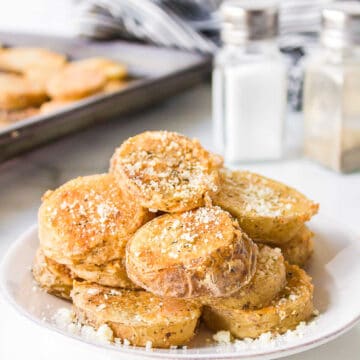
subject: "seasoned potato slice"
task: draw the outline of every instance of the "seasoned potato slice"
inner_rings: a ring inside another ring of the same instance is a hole
[[[227,296],[237,291],[251,280],[256,268],[257,247],[247,235],[241,231],[237,223],[229,213],[217,207],[202,207],[195,210],[177,214],[166,214],[156,218],[139,229],[128,243],[126,251],[126,267],[129,278],[140,287],[160,296],[190,298],[202,296]]]
[[[97,328],[103,324],[107,324],[113,331],[115,337],[128,340],[133,345],[144,346],[150,341],[153,347],[166,348],[172,346],[185,344],[194,335],[200,314],[200,307],[194,303],[180,299],[166,298],[161,298],[144,291],[121,290],[84,282],[80,283],[74,281],[74,287],[71,293],[75,311],[80,322],[93,326]]]
[[[61,54],[54,52],[44,48],[20,47],[14,47],[12,48],[2,49],[0,53],[0,69],[4,71],[17,72],[23,73],[30,69],[37,68],[41,68],[44,70],[49,69],[53,69],[55,71],[64,66],[66,62],[66,57]]]
[[[281,245],[280,247],[285,259],[291,264],[297,265],[303,267],[309,259],[313,253],[314,244],[313,243],[313,233],[304,225],[295,235],[290,241],[286,243]]]
[[[33,275],[37,283],[45,290],[49,293],[62,298],[70,300],[70,294],[72,287],[73,283],[73,279],[70,271],[67,267],[56,262],[46,257],[40,247],[36,253],[32,270]]]
[[[276,295],[278,295],[283,289],[286,283],[286,272],[284,259],[279,248],[274,249],[270,247],[262,245],[259,245],[259,254],[258,254],[256,270],[251,282],[240,290],[229,297],[215,298],[205,298],[200,300],[203,304],[220,308],[224,307],[226,309],[232,308],[235,309],[242,309],[260,308],[270,304]]]
[[[129,82],[125,80],[120,80],[115,79],[115,80],[108,80],[103,89],[104,94],[105,93],[110,93],[115,92],[127,86]]]
[[[214,204],[219,206],[228,211],[237,218],[241,227],[254,241],[258,241],[269,244],[274,244],[277,246],[290,240],[299,230],[318,210],[318,205],[294,189],[276,181],[267,178],[257,174],[246,171],[231,171],[226,169],[221,172],[220,177],[221,181],[220,190],[213,198]]]
[[[117,183],[111,174],[102,174],[76,178],[70,181],[53,191],[47,191],[43,197],[43,202],[39,210],[39,235],[40,243],[45,255],[63,264],[96,264],[100,265],[112,260],[122,258],[127,241],[139,227],[152,217],[150,213],[118,187]]]
[[[273,301],[270,305],[259,309],[236,309],[222,305],[220,306],[205,306],[203,310],[203,318],[206,325],[211,329],[216,331],[223,330],[229,330],[236,338],[255,338],[266,332],[283,333],[290,329],[295,328],[300,322],[310,319],[313,313],[313,286],[311,282],[311,278],[301,269],[295,265],[287,265],[287,284],[283,290]]]
[[[111,160],[110,171],[117,177],[119,184],[131,194],[137,198],[141,205],[147,208],[167,212],[179,212],[189,210],[204,205],[206,195],[216,192],[218,188],[218,167],[220,163],[219,159],[204,149],[197,140],[193,140],[177,133],[164,131],[149,131],[128,139],[116,150]]]
[[[78,100],[51,100],[42,104],[40,108],[40,112],[41,114],[45,114],[58,111],[63,109],[67,107],[69,105],[73,104]]]
[[[85,68],[103,74],[107,81],[124,79],[127,75],[127,69],[125,65],[106,58],[98,57],[94,57],[92,58],[88,58],[71,62],[75,65],[85,69]]]
[[[29,107],[19,110],[1,110],[0,108],[0,127],[4,126],[8,126],[20,120],[40,114],[39,113],[39,109],[34,107]]]
[[[104,74],[93,69],[81,66],[75,63],[70,63],[50,77],[46,84],[47,93],[48,93],[50,97],[57,99],[70,100],[80,99],[94,94],[102,90],[106,82],[106,78]]]
[[[32,83],[25,78],[21,76],[10,74],[0,73],[0,109],[10,111],[26,109],[26,108],[38,106],[45,101],[46,101],[47,97],[45,90],[42,87]]]
[[[125,256],[124,258],[118,259],[113,260],[101,265],[91,264],[79,264],[69,265],[69,267],[75,275],[76,274],[79,278],[92,282],[97,283],[101,285],[115,287],[130,289],[140,289],[127,277],[126,269],[124,264]]]

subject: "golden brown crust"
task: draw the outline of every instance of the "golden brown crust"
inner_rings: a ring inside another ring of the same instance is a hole
[[[139,229],[128,243],[126,253],[126,267],[129,278],[139,286],[159,296],[191,298],[202,296],[227,296],[237,291],[248,283],[255,272],[257,251],[257,247],[246,234],[242,232],[237,223],[229,214],[218,207],[204,207],[179,214],[166,214],[156,218]]]
[[[152,217],[148,211],[137,204],[136,200],[124,193],[118,186],[112,174],[102,174],[76,178],[63,185],[54,191],[47,191],[43,197],[43,202],[39,210],[39,239],[45,255],[63,264],[103,264],[109,261],[121,258],[124,253],[124,249],[128,240],[137,229]]]
[[[141,289],[133,283],[127,276],[126,269],[124,263],[124,258],[110,261],[104,264],[99,265],[93,264],[81,264],[69,265],[69,267],[73,273],[82,279],[105,286],[116,287],[128,289]]]
[[[6,71],[24,73],[28,70],[33,68],[52,69],[56,70],[62,67],[66,62],[66,57],[61,54],[42,48],[20,47],[16,47],[12,48],[2,49],[0,53],[0,69]]]
[[[287,265],[287,284],[281,293],[273,301],[271,305],[258,309],[251,309],[249,310],[210,306],[212,307],[205,306],[203,310],[203,318],[207,326],[211,329],[216,331],[221,330],[229,330],[236,338],[255,338],[266,332],[270,331],[274,333],[283,333],[290,329],[294,329],[301,321],[305,321],[310,319],[313,313],[313,286],[311,283],[311,278],[301,269],[295,265]]]
[[[85,68],[104,75],[107,81],[116,80],[120,80],[126,78],[127,74],[127,69],[125,65],[106,58],[98,57],[92,57],[94,58],[89,58],[76,61],[71,63],[85,69]]]
[[[96,284],[75,282],[72,297],[75,311],[80,322],[97,327],[106,323],[113,331],[115,337],[128,340],[134,345],[145,346],[148,341],[152,341],[152,346],[164,348],[174,345],[183,345],[193,336],[200,314],[200,307],[194,303],[180,299],[160,298],[144,291],[121,290],[112,288],[107,288]]]
[[[277,246],[290,240],[303,225],[308,220],[317,213],[319,206],[294,189],[274,180],[269,179],[260,175],[246,171],[232,171],[224,169],[220,175],[221,183],[220,190],[213,198],[214,204],[219,206],[230,212],[233,216],[237,218],[241,227],[253,240],[269,244],[273,244]]]
[[[118,80],[114,79],[116,80],[108,80],[103,89],[104,94],[105,93],[110,93],[115,92],[127,86],[128,82],[123,80]]]
[[[225,307],[227,309],[231,308],[236,309],[246,309],[261,308],[270,304],[274,297],[280,293],[286,284],[286,272],[284,259],[279,248],[273,249],[267,246],[259,245],[259,254],[258,254],[256,270],[251,282],[240,290],[229,297],[223,298],[207,298],[201,299],[202,303],[209,306],[213,305],[217,308]]]
[[[189,210],[204,205],[206,195],[218,191],[218,172],[219,160],[204,149],[197,140],[192,140],[180,134],[164,131],[148,131],[126,140],[115,152],[111,160],[110,171],[115,174],[120,185],[130,193],[134,195],[143,206],[151,209],[169,212],[179,212]]]
[[[0,110],[0,124],[6,126],[10,125],[15,122],[19,121],[32,116],[38,115],[39,111],[38,108],[31,107],[19,110],[10,110],[12,111],[4,110]]]
[[[102,73],[79,65],[75,63],[70,63],[50,78],[46,86],[48,94],[55,99],[63,99],[70,100],[80,99],[94,94],[102,90],[102,89],[106,83],[106,78]]]
[[[33,266],[32,271],[34,278],[41,287],[49,293],[54,295],[65,299],[70,300],[70,293],[72,289],[73,279],[70,269],[63,265],[59,264],[52,260],[46,257],[40,247],[36,253]]]
[[[313,237],[314,234],[304,225],[295,235],[291,240],[286,243],[281,245],[280,247],[285,259],[291,264],[297,265],[301,267],[305,266],[308,260],[309,260],[313,253],[314,248]]]
[[[37,106],[44,102],[48,98],[43,88],[37,84],[33,84],[23,77],[21,76],[10,74],[4,74],[3,72],[0,76],[0,109],[11,111],[12,110],[18,110],[30,107]]]
[[[40,86],[44,89],[46,89],[47,84],[50,79],[59,71],[66,65],[64,63],[64,66],[62,66],[58,68],[52,68],[36,67],[32,67],[28,69],[24,72],[24,76],[29,82],[38,86]]]
[[[40,113],[42,114],[46,114],[48,113],[57,111],[62,109],[71,104],[72,104],[78,100],[50,100],[52,101],[48,101],[42,104],[40,108]]]

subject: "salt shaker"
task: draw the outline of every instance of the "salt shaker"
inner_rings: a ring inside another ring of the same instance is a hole
[[[321,47],[306,62],[304,90],[304,102],[305,136],[304,147],[306,155],[324,165],[337,171],[349,172],[360,168],[360,3],[353,1],[346,1],[327,5],[322,11],[322,28],[320,37]]]
[[[213,122],[214,138],[218,153],[222,153],[227,163],[234,164],[246,161],[259,161],[277,159],[282,156],[283,140],[283,129],[286,106],[286,63],[277,46],[278,14],[278,3],[274,1],[243,0],[239,1],[225,1],[220,9],[223,20],[221,35],[223,46],[215,57],[213,76]]]

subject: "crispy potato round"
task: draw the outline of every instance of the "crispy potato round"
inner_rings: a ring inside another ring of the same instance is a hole
[[[124,79],[127,75],[127,70],[126,66],[122,64],[106,58],[98,57],[89,58],[76,61],[72,63],[87,69],[103,74],[107,80],[117,80]]]
[[[166,214],[156,218],[139,229],[128,243],[126,251],[126,268],[129,278],[139,286],[159,296],[186,298],[193,298],[203,296],[228,296],[237,291],[251,280],[256,268],[257,247],[247,235],[241,231],[237,223],[230,214],[217,207],[202,207],[191,211],[178,214]]]
[[[33,68],[46,69],[53,69],[55,71],[63,66],[66,62],[66,57],[61,54],[42,48],[20,47],[15,47],[13,48],[2,49],[0,53],[0,69],[7,71],[24,73],[28,70]]]
[[[40,108],[40,113],[42,114],[46,114],[51,112],[55,112],[59,110],[63,109],[67,106],[77,101],[78,100],[63,100],[57,99],[59,100],[54,100],[48,101],[42,104]]]
[[[50,78],[46,86],[48,94],[53,98],[58,99],[80,99],[94,94],[102,90],[102,89],[106,83],[106,78],[102,73],[79,65],[75,63],[70,63]]]
[[[62,298],[70,300],[70,293],[72,289],[73,282],[73,278],[70,269],[65,266],[58,263],[46,257],[40,247],[36,253],[33,266],[32,271],[34,278],[41,288],[45,290],[49,293]]]
[[[30,107],[37,106],[46,101],[47,97],[46,93],[42,87],[35,84],[33,84],[23,77],[17,75],[0,73],[0,109],[7,110],[18,110]]]
[[[269,179],[260,175],[246,171],[232,171],[224,169],[220,175],[221,182],[220,190],[213,198],[214,204],[219,206],[230,212],[233,216],[237,218],[241,227],[253,240],[278,246],[282,243],[289,241],[310,218],[317,213],[319,206],[294,189],[274,180]]]
[[[33,116],[40,114],[38,108],[30,107],[27,108],[19,110],[0,110],[0,123],[6,126],[18,121]]]
[[[128,289],[141,289],[133,283],[127,276],[126,269],[124,263],[124,258],[120,259],[113,260],[104,264],[99,265],[93,264],[81,264],[69,265],[69,267],[73,273],[82,279],[102,285],[106,286],[123,288]]]
[[[258,309],[235,309],[231,307],[227,308],[224,306],[205,306],[203,310],[203,318],[206,325],[211,329],[217,331],[222,330],[226,330],[230,331],[232,335],[238,338],[257,338],[263,333],[270,331],[276,333],[283,333],[290,329],[294,329],[301,321],[309,320],[313,314],[313,286],[311,282],[311,278],[301,269],[297,266],[287,264],[287,284],[279,296],[274,299],[271,305]]]
[[[240,290],[229,297],[217,298],[207,298],[201,299],[203,304],[217,307],[215,308],[236,309],[249,309],[260,308],[269,305],[277,294],[278,295],[283,289],[286,283],[286,271],[284,259],[279,248],[274,249],[270,247],[262,245],[259,245],[259,254],[258,254],[256,270],[251,282]]]
[[[152,209],[167,212],[179,212],[189,210],[204,205],[206,194],[215,193],[218,189],[218,173],[219,159],[205,150],[197,140],[192,140],[182,135],[173,132],[161,131],[149,131],[128,139],[116,150],[111,160],[110,171],[115,174],[120,185],[130,193],[134,195],[143,206]]]
[[[31,67],[24,72],[24,77],[30,82],[39,86],[40,86],[45,89],[49,80],[59,71],[65,67],[65,63],[62,67],[56,68]]]
[[[105,93],[110,93],[115,92],[125,87],[129,83],[126,81],[122,80],[118,80],[114,79],[116,80],[108,80],[103,89],[104,94]]]
[[[313,253],[314,246],[313,239],[313,233],[304,225],[295,235],[290,241],[280,246],[282,252],[286,261],[292,264],[297,265],[302,267],[306,265],[307,261],[309,260]]]
[[[144,291],[121,290],[112,288],[108,288],[95,284],[74,282],[72,297],[75,311],[80,322],[93,326],[97,328],[103,324],[107,324],[113,331],[115,337],[129,340],[132,345],[145,346],[150,340],[153,347],[164,348],[177,345],[182,345],[189,341],[194,334],[200,315],[200,307],[194,303],[180,299],[161,298]]]
[[[152,217],[149,212],[119,188],[112,174],[102,174],[76,178],[70,181],[53,191],[49,191],[44,194],[42,204],[39,210],[39,235],[40,243],[45,255],[63,264],[103,264],[109,261],[121,258],[124,253],[124,249],[128,240],[138,228]]]

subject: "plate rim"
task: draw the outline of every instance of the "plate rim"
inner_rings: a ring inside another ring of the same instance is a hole
[[[241,352],[235,352],[222,354],[214,353],[208,353],[204,354],[198,353],[188,353],[184,350],[179,349],[165,352],[154,352],[141,347],[116,347],[112,345],[104,344],[98,344],[71,334],[54,326],[47,322],[43,322],[30,314],[13,299],[5,284],[5,278],[4,269],[7,268],[11,254],[15,252],[19,244],[27,240],[24,239],[36,236],[38,227],[36,223],[29,227],[9,246],[0,262],[0,294],[5,301],[20,315],[27,320],[39,327],[47,329],[66,338],[81,344],[87,344],[98,349],[105,349],[110,351],[144,358],[191,359],[235,359],[254,359],[269,358],[276,355],[278,358],[306,351],[324,344],[338,337],[353,328],[360,320],[360,308],[358,315],[336,330],[319,338],[308,341],[304,343],[298,344],[281,349],[269,349],[250,354],[241,354]],[[355,236],[354,230],[347,228],[346,234],[351,237]],[[331,219],[321,214],[319,218]],[[174,351],[184,351],[182,354]]]

